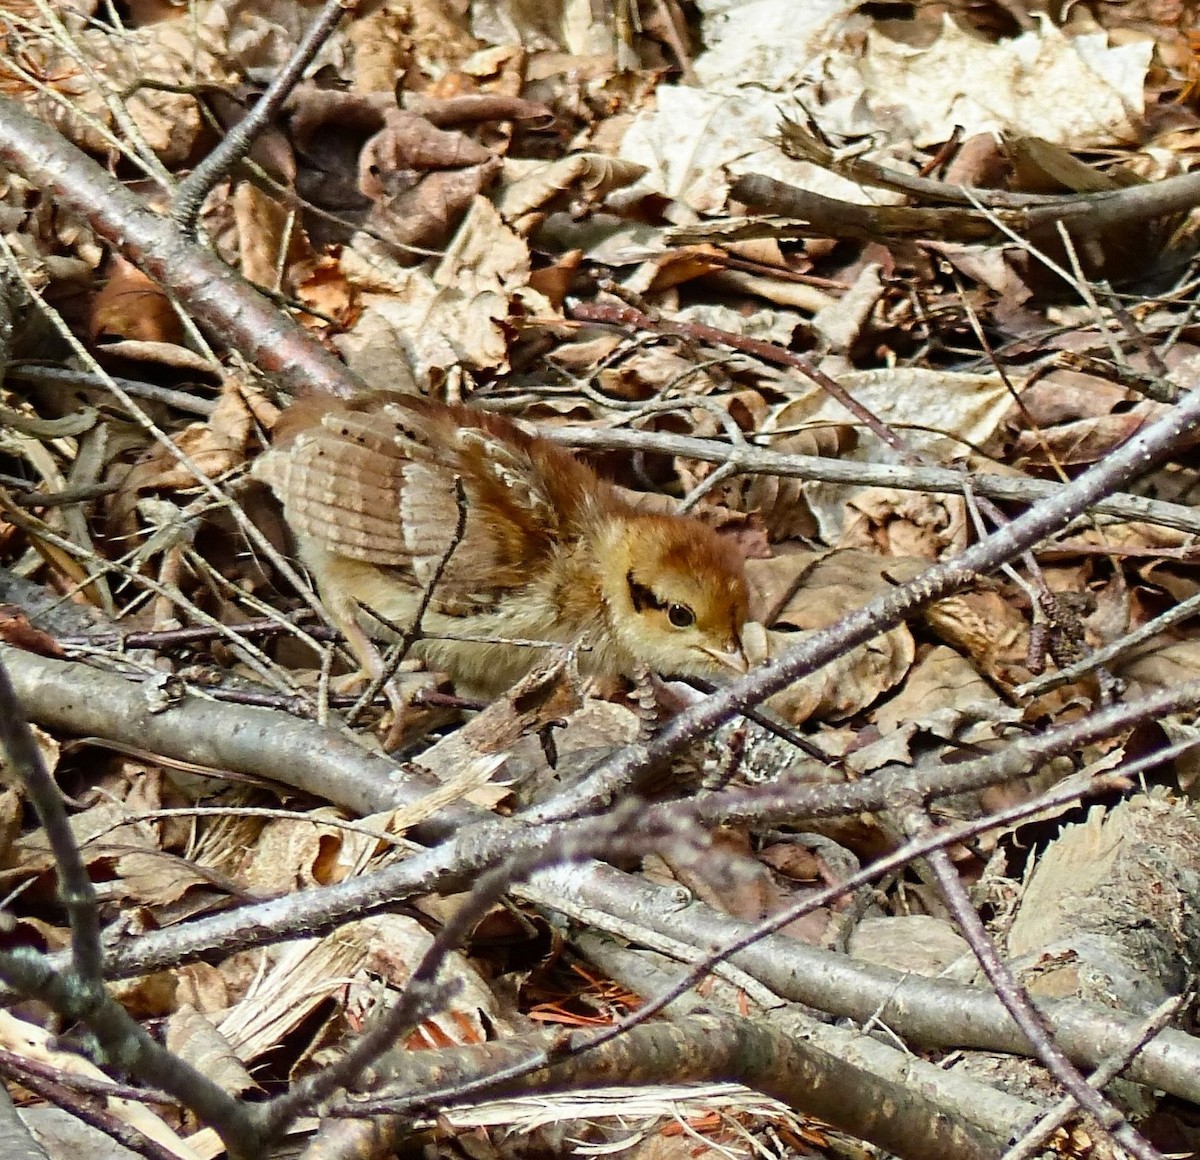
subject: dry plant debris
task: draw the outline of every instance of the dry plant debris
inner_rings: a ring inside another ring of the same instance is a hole
[[[816,1156],[1155,1156],[1200,1152],[1200,1041],[1192,1034],[1200,939],[1198,548],[1196,148],[1200,132],[1196,6],[984,0],[870,4],[837,0],[606,0],[333,3],[7,0],[0,9],[0,868],[3,890],[0,1137],[11,1154],[383,1156],[421,1146],[429,1155]],[[393,663],[403,712],[362,683],[253,467],[293,397],[372,389],[498,410],[577,450],[641,509],[691,512],[742,555],[752,596],[748,676],[713,690],[657,674],[590,682],[564,649],[492,704],[467,701],[422,662],[420,624]]]

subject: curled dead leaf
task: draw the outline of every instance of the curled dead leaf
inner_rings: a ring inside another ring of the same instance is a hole
[[[169,298],[158,284],[120,256],[113,256],[105,284],[93,300],[89,317],[88,332],[93,341],[120,339],[134,339],[180,345],[183,338],[182,323]]]
[[[753,587],[759,567],[766,570],[770,586],[779,594],[775,609],[762,609],[769,618],[769,629],[756,639],[747,633],[747,651],[763,652],[767,659],[781,654],[807,632],[823,628],[893,588],[887,576],[888,560],[862,551],[836,551],[810,564],[804,555],[787,556],[764,562],[749,561],[747,571]],[[915,644],[907,626],[901,625],[857,648],[813,674],[787,687],[768,701],[768,705],[786,719],[796,724],[814,717],[838,720],[860,711],[902,680],[915,659]],[[789,564],[794,573],[790,580],[786,575]]]
[[[211,416],[204,422],[191,424],[175,437],[175,443],[209,479],[217,478],[245,462],[252,445],[256,424],[272,427],[277,410],[257,388],[228,379]],[[197,486],[198,480],[167,448],[156,445],[142,461],[129,470],[113,500],[109,518],[120,525],[129,519],[142,493],[152,490],[181,490]]]

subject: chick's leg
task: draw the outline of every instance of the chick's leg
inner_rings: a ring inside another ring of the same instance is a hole
[[[352,688],[364,681],[378,681],[386,673],[386,665],[383,655],[360,624],[355,607],[335,606],[328,602],[326,606],[335,625],[342,633],[348,646],[360,665],[360,670],[339,679],[339,685],[344,689]],[[399,747],[410,735],[430,727],[429,714],[413,705],[411,690],[406,694],[398,677],[394,674],[381,685],[391,709],[391,720],[386,722],[386,732],[382,747],[389,752]],[[420,674],[421,687],[428,686],[429,678],[424,674]]]

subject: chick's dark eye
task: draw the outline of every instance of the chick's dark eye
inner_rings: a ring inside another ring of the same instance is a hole
[[[668,618],[671,624],[678,628],[687,628],[693,625],[695,618],[693,611],[685,605],[677,603],[671,603],[668,609]]]

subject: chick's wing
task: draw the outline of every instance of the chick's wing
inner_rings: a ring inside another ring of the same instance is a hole
[[[452,542],[458,519],[456,480],[461,480],[468,506],[466,529],[451,558],[438,589],[438,604],[479,606],[490,603],[500,591],[528,582],[530,566],[543,557],[561,531],[558,511],[542,470],[530,452],[530,440],[503,422],[459,408],[390,403],[362,408],[335,408],[304,419],[256,462],[254,474],[272,487],[284,506],[287,519],[296,535],[315,541],[328,552],[410,574],[417,584],[425,585]]]

